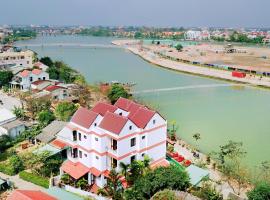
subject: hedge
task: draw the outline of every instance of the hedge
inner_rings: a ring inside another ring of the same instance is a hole
[[[24,180],[35,184],[41,186],[45,188],[49,188],[49,180],[46,178],[44,178],[40,176],[24,171],[23,171],[19,173],[19,177]]]

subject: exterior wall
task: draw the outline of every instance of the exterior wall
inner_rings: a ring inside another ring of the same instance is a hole
[[[129,112],[126,111],[119,108],[117,108],[117,109],[114,113],[118,114],[122,113],[122,116],[128,116]]]
[[[51,92],[51,94],[52,98],[55,99],[62,100],[67,98],[68,97],[69,97],[68,93],[68,89],[58,89]]]
[[[9,130],[6,129],[2,127],[0,127],[0,136],[3,135],[7,135],[11,137],[11,138],[15,138],[21,134],[25,129],[25,126],[24,125],[20,125],[20,126],[15,127]]]
[[[20,125],[20,126],[14,128],[9,131],[9,135],[11,138],[15,138],[21,134],[25,129],[25,126],[24,125]]]
[[[6,52],[0,53],[0,65],[9,65],[22,66],[27,68],[31,68],[33,65],[33,61],[32,63],[34,53],[33,52],[28,50],[29,51],[13,52]]]

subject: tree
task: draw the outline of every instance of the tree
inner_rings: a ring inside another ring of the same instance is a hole
[[[213,185],[208,182],[204,182],[200,188],[199,189],[199,190],[194,192],[193,194],[196,196],[197,196],[202,199],[207,200],[223,200],[223,199],[222,195],[218,192],[216,190]]]
[[[124,174],[125,179],[127,179],[128,172],[129,168],[129,164],[126,164],[122,162],[120,162],[120,167],[122,171],[123,176]]]
[[[45,110],[38,113],[38,120],[41,124],[46,125],[48,124],[55,119],[55,117],[53,113],[52,112],[48,110]]]
[[[16,174],[25,169],[24,168],[24,167],[22,159],[17,155],[14,155],[10,157],[9,160],[9,164],[11,167],[13,175],[14,174]]]
[[[129,98],[130,96],[130,95],[123,86],[122,86],[118,84],[112,84],[111,88],[108,94],[109,95],[107,95],[113,105],[120,97],[126,98]]]
[[[76,186],[79,188],[84,189],[86,189],[88,185],[88,181],[84,178],[82,178],[76,182]]]
[[[161,167],[156,169],[152,171],[148,171],[144,176],[142,176],[136,180],[133,186],[129,189],[125,191],[125,195],[126,199],[133,200],[137,199],[142,200],[150,199],[155,193],[161,190],[167,189],[184,191],[190,186],[189,177],[185,170],[183,169],[172,165],[168,167]]]
[[[32,119],[36,119],[37,114],[45,110],[49,110],[51,106],[51,102],[50,98],[46,97],[36,98],[28,97],[26,101],[25,100],[27,110]]]
[[[175,46],[176,50],[181,51],[182,51],[183,47],[180,43],[179,43]]]
[[[167,132],[168,132],[168,135],[171,140],[174,141],[176,140],[176,131],[177,131],[179,127],[176,122],[175,120],[172,120],[169,124]]]
[[[249,192],[247,194],[249,200],[270,200],[270,184],[268,183],[262,182],[255,186],[255,188]]]
[[[176,196],[174,191],[167,189],[160,191],[155,194],[151,199],[152,200],[177,200],[178,198]]]
[[[110,197],[114,200],[122,200],[123,190],[122,184],[120,180],[120,174],[119,174],[114,170],[116,169],[112,169],[110,172],[109,177],[108,177],[106,186],[102,189],[99,190],[98,193],[108,197]]]
[[[49,67],[52,67],[54,64],[50,57],[42,57],[41,59],[40,57],[40,62],[41,62]]]
[[[56,118],[62,121],[68,121],[73,114],[74,114],[78,107],[73,103],[69,102],[62,102],[58,104],[55,110],[55,114]]]
[[[13,77],[13,73],[10,71],[0,71],[0,87],[4,86],[8,86],[10,81],[11,81]]]
[[[0,152],[2,152],[6,150],[7,149],[12,146],[12,139],[7,135],[1,135],[0,138]]]
[[[246,186],[248,181],[249,173],[246,167],[243,166],[241,160],[245,157],[246,153],[243,149],[243,144],[240,142],[229,141],[227,145],[220,146],[220,150],[219,152],[215,152],[214,155],[217,155],[217,159],[219,162],[221,170],[224,174],[226,176],[224,176],[226,180],[235,193],[240,194],[242,188]]]
[[[14,115],[18,118],[23,119],[25,119],[26,115],[25,110],[22,108],[14,106],[13,110],[12,111]]]

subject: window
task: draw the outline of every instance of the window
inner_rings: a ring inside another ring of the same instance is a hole
[[[97,161],[99,158],[97,155],[96,157]]]
[[[120,112],[119,115],[122,116],[122,112]]]
[[[157,123],[156,122],[155,118],[153,121],[153,124]]]
[[[112,168],[116,168],[117,166],[117,160],[115,158],[111,158],[111,166]]]
[[[130,141],[131,148],[132,147],[136,145],[136,138],[132,138]]]
[[[75,129],[73,132],[73,141],[77,141],[77,131]]]
[[[142,153],[141,156],[144,157],[145,155],[145,153]]]
[[[84,154],[85,157],[87,157],[87,154]]]
[[[29,79],[31,83],[33,81],[33,77],[31,77]]]
[[[44,80],[47,78],[43,77],[43,81]]]
[[[79,141],[81,141],[81,133],[78,134],[79,138]]]
[[[111,147],[113,150],[117,150],[117,141],[113,139],[111,139]]]
[[[145,138],[145,136],[142,136],[142,140],[146,139]]]
[[[131,155],[130,161],[131,163],[136,160],[136,156],[134,154],[132,157]]]
[[[79,157],[82,158],[82,151],[79,151]]]
[[[71,152],[71,157],[76,158],[78,157],[78,149],[76,148],[74,149],[72,149]]]
[[[97,126],[97,123],[94,123],[94,126]]]
[[[129,130],[132,130],[132,126],[129,126]]]
[[[95,138],[95,141],[98,141],[98,138]]]
[[[84,139],[87,139],[87,137],[88,136],[84,135]]]

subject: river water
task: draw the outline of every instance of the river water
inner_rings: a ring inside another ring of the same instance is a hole
[[[245,148],[248,154],[244,162],[253,167],[259,164],[261,161],[270,160],[270,119],[270,90],[248,87],[214,87],[212,88],[202,88],[152,93],[137,95],[137,98],[154,106],[166,117],[168,121],[176,120],[179,125],[178,135],[188,142],[194,145],[198,145],[200,150],[204,152],[210,152],[217,149],[221,145],[226,143],[230,140],[243,142]],[[137,83],[134,89],[138,90],[164,88],[183,86],[213,84],[222,84],[227,82],[180,73],[160,68],[148,63],[124,49],[116,48],[89,47],[75,46],[30,46],[30,44],[69,43],[92,44],[109,44],[114,38],[108,38],[81,36],[47,36],[38,38],[31,40],[18,42],[18,44],[24,45],[35,51],[41,56],[49,56],[55,59],[62,60],[82,73],[86,78],[89,83],[96,83],[100,81],[110,81],[133,82]],[[201,133],[201,139],[197,142],[191,137],[196,133]]]

